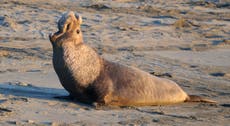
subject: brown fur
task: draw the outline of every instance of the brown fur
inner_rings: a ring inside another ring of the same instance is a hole
[[[106,105],[123,106],[157,105],[161,105],[168,104],[178,103],[186,101],[193,101],[194,97],[189,96],[174,82],[167,79],[159,78],[136,68],[126,66],[108,61],[102,58],[90,47],[83,43],[81,29],[80,31],[81,17],[77,15],[76,16],[73,12],[69,12],[64,14],[58,23],[59,31],[53,35],[50,35],[50,40],[53,46],[53,62],[54,68],[58,76],[60,81],[63,86],[71,95],[84,102],[95,102]],[[199,100],[207,102],[209,100],[203,100]]]

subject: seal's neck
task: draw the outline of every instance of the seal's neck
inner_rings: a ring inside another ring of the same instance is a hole
[[[84,44],[76,45],[77,44],[68,43],[64,43],[63,46],[64,60],[66,68],[68,68],[70,72],[74,78],[75,81],[82,86],[87,86],[95,81],[99,75],[101,70],[101,60],[98,54],[90,47]]]

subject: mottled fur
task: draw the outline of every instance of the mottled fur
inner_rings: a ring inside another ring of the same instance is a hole
[[[72,12],[69,12],[64,14],[58,23],[59,31],[53,35],[50,35],[50,40],[53,46],[53,62],[54,68],[58,76],[60,81],[63,86],[71,95],[84,102],[95,102],[106,105],[125,106],[153,105],[160,105],[177,103],[192,100],[176,83],[167,79],[160,78],[153,76],[148,73],[143,71],[136,68],[130,67],[116,63],[111,62],[106,60],[102,58],[90,47],[83,43],[80,27],[82,20],[80,16],[76,15]]]

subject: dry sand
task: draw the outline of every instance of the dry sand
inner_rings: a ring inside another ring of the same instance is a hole
[[[107,1],[99,0],[2,0],[0,2],[0,125],[102,125],[191,125],[214,126],[221,125],[226,126],[230,124],[230,4],[228,0],[209,0],[205,1],[189,0],[179,0],[175,1],[167,0],[109,0]],[[67,10],[72,10],[81,14],[83,18],[83,23],[82,27],[85,42],[96,49],[104,58],[127,65],[132,65],[158,76],[168,78],[177,82],[186,92],[206,97],[218,101],[217,105],[201,103],[184,103],[175,105],[163,106],[156,106],[129,108],[130,107],[116,109],[108,108],[97,110],[92,106],[80,103],[76,101],[56,99],[52,97],[68,94],[61,86],[55,73],[52,66],[52,49],[48,39],[48,34],[57,31],[56,23],[61,14]]]

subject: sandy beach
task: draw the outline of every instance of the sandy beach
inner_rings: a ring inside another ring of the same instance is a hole
[[[230,123],[230,2],[227,0],[177,0],[175,1],[167,0],[63,0],[0,0],[0,126],[14,125],[21,126],[71,126],[80,125],[85,126],[100,125],[155,126],[185,126],[228,126]],[[217,101],[219,104],[197,103],[185,103],[163,106],[108,108],[95,109],[92,105],[85,104],[71,100],[53,98],[56,96],[63,96],[68,94],[61,85],[53,68],[52,61],[52,48],[48,38],[48,35],[57,31],[57,22],[62,13],[70,10],[80,14],[83,19],[82,29],[84,37],[84,42],[95,49],[101,56],[108,60],[131,66],[137,67],[154,75],[169,79],[178,83],[187,93],[202,96]]]

